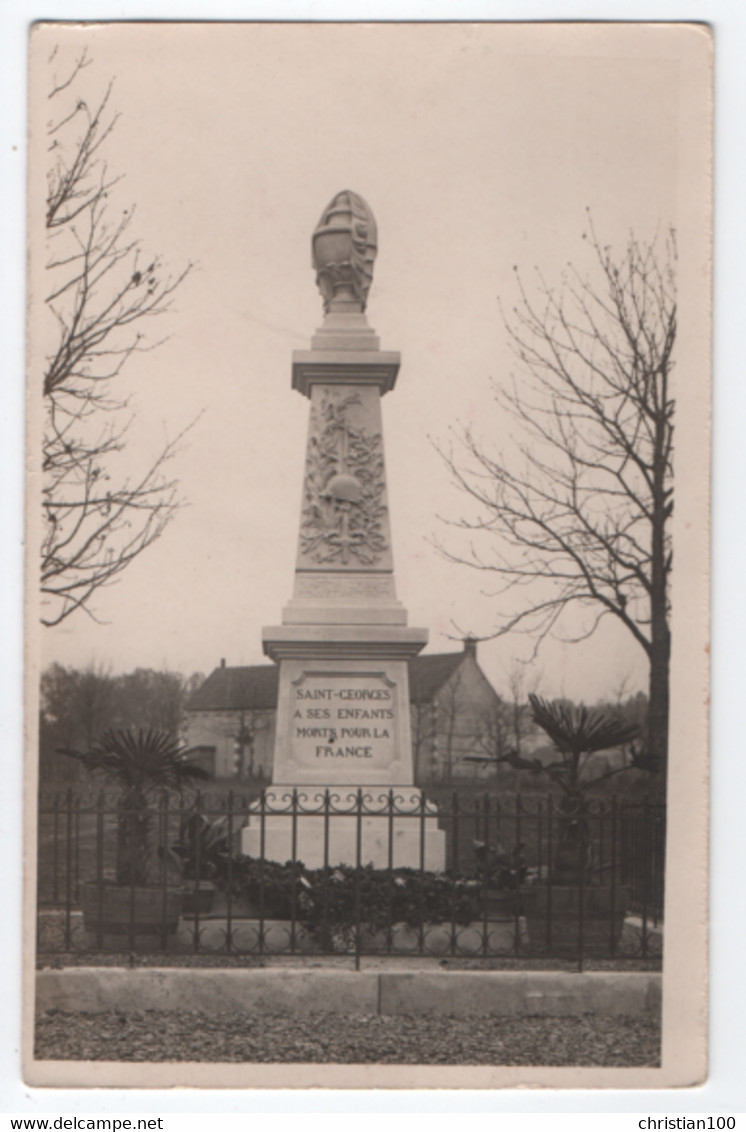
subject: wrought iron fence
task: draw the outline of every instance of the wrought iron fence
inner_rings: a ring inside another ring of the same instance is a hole
[[[152,797],[145,810],[118,795],[68,792],[40,800],[38,834],[38,950],[40,955],[139,951],[244,957],[345,954],[355,956],[440,957],[488,961],[522,958],[574,961],[581,967],[586,959],[653,960],[661,957],[665,812],[661,805],[603,800],[570,817],[551,796],[448,795],[435,806],[422,795],[390,791],[286,791],[275,789],[253,795],[210,792]],[[432,871],[432,840],[445,847],[444,871]],[[139,838],[147,876],[131,867]],[[403,861],[401,839],[410,847]]]

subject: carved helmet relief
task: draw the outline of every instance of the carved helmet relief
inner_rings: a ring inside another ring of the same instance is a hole
[[[364,311],[373,275],[373,265],[377,251],[377,229],[373,213],[363,198],[349,189],[336,194],[323,213],[312,236],[312,264],[317,274],[317,284],[324,300],[324,310],[351,310]]]
[[[362,487],[360,481],[354,476],[345,472],[339,472],[332,476],[321,495],[321,499],[326,499],[334,506],[348,510],[352,504],[358,505],[362,503]]]

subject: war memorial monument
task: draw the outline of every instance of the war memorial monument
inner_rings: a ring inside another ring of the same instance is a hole
[[[376,222],[368,205],[356,192],[340,191],[324,211],[312,237],[312,258],[325,315],[307,350],[292,354],[292,387],[310,400],[310,416],[293,595],[282,613],[282,624],[263,629],[263,649],[280,667],[272,787],[242,833],[242,852],[284,862],[294,855],[309,867],[342,863],[444,868],[446,834],[438,829],[436,813],[415,787],[409,710],[408,663],[427,643],[427,629],[408,627],[406,611],[396,597],[380,407],[381,397],[394,389],[400,363],[399,353],[383,350],[365,315],[377,246]]]

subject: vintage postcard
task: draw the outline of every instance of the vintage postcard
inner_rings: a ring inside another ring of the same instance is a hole
[[[43,23],[32,28],[29,51],[28,513],[25,1078],[29,1085],[240,1088],[660,1088],[707,1080],[707,876],[712,38],[705,25],[582,23]]]

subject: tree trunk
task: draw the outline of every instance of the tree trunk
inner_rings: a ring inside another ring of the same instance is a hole
[[[118,809],[116,880],[118,885],[145,885],[148,880],[150,847],[149,843],[150,817],[145,799],[125,795],[119,800]]]
[[[660,785],[661,792],[665,792],[667,777],[668,755],[669,701],[670,632],[665,622],[655,631],[655,619],[653,625],[653,638],[650,651],[649,701],[647,721],[647,737],[648,753],[657,760],[658,770],[656,777]]]
[[[664,373],[661,383],[658,398],[653,468],[650,592],[650,635],[649,656],[650,664],[647,751],[656,761],[658,768],[657,779],[664,794],[666,790],[668,755],[670,652],[670,632],[668,612],[668,554],[666,536],[666,525],[670,512],[666,493],[667,477],[666,443],[669,438],[669,424],[667,418],[667,381]]]

